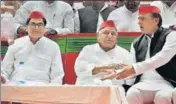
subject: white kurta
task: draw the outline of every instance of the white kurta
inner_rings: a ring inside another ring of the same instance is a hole
[[[119,80],[113,79],[115,80],[109,80],[101,81],[100,78],[101,77],[103,76],[103,73],[99,73],[95,75],[92,75],[92,71],[95,66],[110,65],[108,64],[119,63],[131,63],[131,60],[130,55],[128,51],[116,45],[115,48],[107,52],[106,52],[100,47],[98,43],[95,44],[91,45],[89,45],[85,46],[80,53],[76,60],[75,65],[75,70],[77,77],[77,79],[76,84],[81,85],[120,85],[124,84],[124,80]]]
[[[133,63],[134,70],[135,68],[136,75],[138,75],[145,72],[149,70],[150,70],[154,69],[153,70],[165,64],[170,61],[171,58],[175,56],[173,55],[176,55],[176,31],[173,31],[166,37],[166,41],[161,51],[159,52],[154,56],[148,59],[147,59],[144,61],[134,64]]]
[[[3,63],[1,69],[2,70],[1,75],[5,76],[9,81],[9,83],[15,83],[19,81],[25,81],[26,84],[39,83],[45,84],[49,83],[56,84],[62,84],[62,80],[64,75],[63,67],[61,58],[61,54],[59,46],[56,43],[49,39],[45,37],[41,37],[38,42],[34,45],[30,40],[29,36],[25,36],[14,41],[16,42],[10,46],[9,47],[7,52],[3,60]]]
[[[171,91],[173,90],[173,86],[168,82],[161,77],[155,70],[157,68],[167,63],[176,53],[176,32],[174,31],[173,31],[166,37],[166,41],[161,51],[157,53],[157,54],[150,58],[148,57],[150,56],[149,51],[150,51],[149,48],[148,49],[145,61],[139,62],[135,64],[133,64],[134,70],[135,68],[136,75],[138,75],[142,73],[144,73],[141,78],[140,82],[134,85],[128,90],[127,94],[127,98],[131,104],[140,104],[146,102],[150,102],[154,101],[155,103],[156,104],[171,104],[171,95],[172,97]],[[131,50],[132,52],[134,57],[133,58],[135,57],[135,52],[133,46]],[[149,38],[148,48],[150,46],[150,42],[151,40]]]
[[[63,34],[70,33],[74,32],[74,24],[73,15],[73,11],[70,5],[62,1],[55,1],[51,4],[50,5],[45,1],[29,1],[27,2],[21,6],[19,10],[18,9],[14,18],[15,24],[15,28],[16,32],[20,25],[26,26],[26,21],[28,16],[30,12],[35,10],[40,11],[43,13],[47,21],[46,29],[47,28],[51,28],[57,31],[58,34]]]
[[[115,23],[118,30],[118,31],[122,32],[123,31],[127,32],[136,31],[141,31],[138,24],[138,11],[137,11],[133,13],[126,8],[125,5],[121,7],[116,9],[109,14],[108,19],[109,20],[113,20]]]
[[[168,82],[160,75],[159,74],[156,70],[152,69],[154,70],[150,69],[152,70],[146,71],[146,72],[142,74],[142,75],[140,80],[141,81],[136,84],[132,86],[134,87],[142,90],[151,91],[166,90],[173,89],[173,86]],[[150,57],[150,50],[151,38],[146,35],[148,38],[148,47],[147,54],[145,59],[149,59]],[[133,43],[131,49],[131,53],[133,57],[134,60],[135,58],[135,51],[133,47]]]

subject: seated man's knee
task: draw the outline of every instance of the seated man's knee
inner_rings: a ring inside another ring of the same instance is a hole
[[[158,91],[155,96],[154,100],[155,104],[173,104],[171,103],[172,101],[172,91],[168,91],[170,90],[166,91],[168,90],[164,91]]]
[[[141,96],[142,97],[140,90],[136,88],[131,87],[127,92],[127,93],[126,97],[129,103],[130,104],[134,104],[131,102],[135,102],[133,103],[138,102],[142,100]]]
[[[173,104],[176,104],[176,88],[175,88],[172,94],[173,102]]]

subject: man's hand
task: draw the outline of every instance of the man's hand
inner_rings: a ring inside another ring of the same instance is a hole
[[[1,5],[0,12],[2,13],[9,12],[13,14],[14,17],[15,11],[15,10],[14,6],[11,6]]]
[[[110,70],[102,70],[105,74],[101,79],[101,80],[112,79],[116,78],[116,70],[112,69],[108,69]]]
[[[112,79],[116,78],[117,74],[117,73],[121,72],[124,67],[128,65],[125,64],[120,63],[116,64],[110,64],[109,66],[103,67],[107,69],[104,69],[100,70],[106,74],[101,78],[101,80]]]
[[[176,30],[176,25],[173,25],[169,26],[169,29],[174,30]]]
[[[116,69],[114,70],[118,70],[123,68],[128,65],[122,63],[118,63],[116,64],[110,64],[111,68]]]
[[[109,65],[105,66],[103,66],[95,67],[92,71],[93,76],[94,75],[100,73],[101,72],[105,72],[107,70],[111,70],[109,69],[114,70],[115,70],[113,66]]]
[[[124,67],[122,72],[118,73],[117,72],[116,79],[120,79],[118,80],[123,79],[124,79],[130,76],[135,74],[135,71],[132,65],[128,65]]]
[[[27,28],[24,26],[20,26],[17,31],[18,34],[21,35],[27,34]]]
[[[46,36],[49,35],[56,35],[57,33],[57,31],[51,28],[47,28],[45,31],[44,35]]]
[[[5,84],[6,83],[6,79],[2,76],[1,77],[1,84]]]
[[[4,41],[8,41],[8,36],[6,35],[2,35],[0,36],[1,42]]]

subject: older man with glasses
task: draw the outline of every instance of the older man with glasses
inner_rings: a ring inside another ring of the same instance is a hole
[[[8,47],[8,50],[3,60],[3,62],[1,68],[1,81],[4,85],[4,83],[11,84],[24,84],[28,85],[45,84],[62,84],[62,79],[64,75],[60,49],[58,45],[56,43],[49,39],[43,36],[45,31],[45,26],[47,22],[44,16],[41,12],[37,11],[34,11],[30,13],[26,23],[27,27],[28,36],[25,36],[16,40],[15,41],[12,45]]]

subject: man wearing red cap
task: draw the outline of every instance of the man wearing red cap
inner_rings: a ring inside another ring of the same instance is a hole
[[[131,63],[130,55],[128,51],[121,47],[117,45],[116,45],[118,34],[117,30],[113,21],[111,20],[109,20],[102,23],[99,30],[97,34],[97,43],[90,45],[85,46],[80,53],[76,60],[75,65],[75,70],[77,77],[76,85],[81,85],[119,85],[119,87],[123,90],[122,84],[126,84],[124,80],[114,80],[116,79],[110,80],[103,80],[102,82],[101,78],[104,74],[103,71],[109,69],[109,71],[114,71],[115,68],[114,68],[112,64],[123,63]],[[124,90],[123,93],[124,95]]]
[[[162,19],[160,13],[159,15],[160,11],[157,7],[153,6],[143,6],[139,8],[139,18],[138,16],[139,21],[138,23],[140,27],[143,34],[140,36],[132,43],[131,50],[132,55],[137,63],[131,65],[127,65],[123,68],[123,72],[117,74],[116,77],[118,79],[123,79],[128,77],[129,76],[134,75],[138,75],[136,79],[136,84],[134,85],[128,90],[127,95],[127,99],[129,103],[130,104],[142,104],[154,102],[156,104],[171,104],[172,92],[173,88],[176,87],[176,63],[176,32],[165,28],[161,27],[162,23]]]
[[[53,41],[43,36],[45,31],[46,20],[44,16],[41,12],[37,11],[32,11],[29,15],[26,23],[27,27],[28,36],[25,36],[16,40],[15,41],[12,45],[8,47],[8,50],[3,60],[3,62],[1,68],[1,79],[2,83],[13,84],[25,84],[29,85],[44,84],[49,84],[47,83],[56,84],[62,84],[62,79],[64,75],[60,49],[58,45]]]
[[[25,34],[26,32],[26,25],[25,23],[27,19],[28,14],[33,11],[36,10],[41,12],[44,14],[47,21],[46,29],[45,34],[46,35],[50,35],[63,34],[70,33],[74,32],[74,26],[73,13],[72,9],[70,5],[62,1],[52,0],[41,0],[37,1],[28,1],[21,6],[17,11],[14,18],[15,24],[15,29],[17,34]]]

